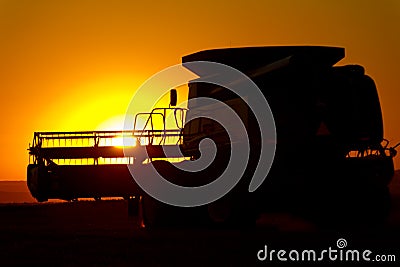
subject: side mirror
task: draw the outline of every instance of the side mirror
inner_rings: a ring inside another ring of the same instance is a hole
[[[170,92],[170,104],[168,105],[172,106],[176,106],[177,104],[177,93],[176,89],[171,89]]]

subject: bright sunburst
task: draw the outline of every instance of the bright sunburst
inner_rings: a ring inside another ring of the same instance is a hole
[[[119,115],[112,117],[109,119],[100,124],[96,129],[98,131],[114,131],[131,130],[133,129],[133,125],[127,129],[124,129],[124,127],[125,115]],[[134,146],[136,145],[136,138],[128,136],[120,136],[122,137],[117,137],[109,139],[103,141],[104,143],[100,145],[102,145],[119,147]],[[127,119],[129,120],[129,116]]]

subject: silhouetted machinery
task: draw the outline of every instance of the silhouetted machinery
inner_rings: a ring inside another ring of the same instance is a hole
[[[383,125],[380,104],[374,81],[364,73],[364,67],[357,65],[333,66],[345,56],[345,49],[336,47],[295,46],[290,47],[255,47],[206,50],[183,57],[183,63],[198,61],[209,61],[222,63],[237,69],[248,75],[259,87],[269,103],[275,120],[277,137],[275,159],[267,178],[259,189],[251,193],[246,191],[259,158],[261,136],[254,115],[243,100],[230,90],[211,84],[193,81],[189,82],[189,99],[207,97],[222,101],[236,111],[246,128],[250,142],[250,159],[243,177],[233,190],[214,203],[194,208],[180,208],[161,203],[145,194],[135,183],[127,167],[135,158],[125,156],[122,148],[113,144],[113,140],[127,136],[136,139],[136,147],[130,147],[133,151],[140,146],[146,146],[149,156],[148,163],[154,165],[165,178],[177,184],[188,186],[203,185],[217,178],[228,164],[230,149],[229,137],[217,122],[206,118],[198,118],[184,124],[186,109],[176,109],[174,115],[178,117],[175,129],[155,129],[152,122],[154,116],[165,116],[166,112],[175,108],[157,109],[136,116],[147,116],[145,128],[128,131],[78,132],[36,132],[29,150],[33,162],[28,167],[27,183],[31,193],[39,202],[53,198],[70,200],[82,198],[121,197],[140,200],[144,222],[149,225],[166,224],[173,222],[203,221],[234,223],[254,222],[258,214],[265,211],[288,211],[315,219],[338,223],[357,222],[378,222],[387,216],[390,206],[390,197],[388,185],[394,174],[393,157],[396,152],[383,137]],[[215,141],[218,151],[212,164],[200,173],[182,173],[165,159],[161,145],[178,145],[186,158],[195,159],[199,157],[199,142],[206,137]],[[187,112],[204,112],[207,107],[190,104]],[[194,73],[202,77],[202,71],[195,68]]]

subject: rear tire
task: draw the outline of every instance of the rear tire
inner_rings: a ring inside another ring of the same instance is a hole
[[[177,227],[182,228],[203,227],[209,225],[209,221],[207,213],[207,206],[191,207],[178,207],[163,203],[147,195],[143,195],[141,203],[142,220],[145,228],[151,229],[158,228],[172,228]]]
[[[391,207],[391,199],[388,187],[381,188],[354,188],[345,192],[339,192],[335,195],[330,194],[325,196],[323,200],[318,200],[319,202],[318,208],[314,207],[306,211],[306,216],[321,227],[336,228],[345,228],[356,229],[381,227],[385,224],[390,213]],[[323,208],[319,207],[321,204]]]

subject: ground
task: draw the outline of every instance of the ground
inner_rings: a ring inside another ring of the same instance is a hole
[[[397,176],[391,185],[393,201],[392,213],[384,226],[376,228],[343,230],[320,228],[307,221],[285,213],[264,214],[258,221],[255,229],[211,229],[203,227],[180,229],[162,229],[152,230],[139,228],[137,218],[127,216],[128,203],[122,200],[64,202],[39,204],[29,203],[0,204],[0,266],[206,266],[250,266],[254,265],[265,266],[283,265],[277,259],[261,261],[257,260],[257,252],[267,245],[269,250],[298,250],[307,249],[322,250],[330,247],[337,248],[336,243],[339,238],[346,239],[348,249],[370,250],[375,254],[395,255],[398,262],[385,264],[397,266],[400,260],[400,180]],[[324,265],[333,263],[326,258]],[[294,263],[290,266],[300,265]]]

